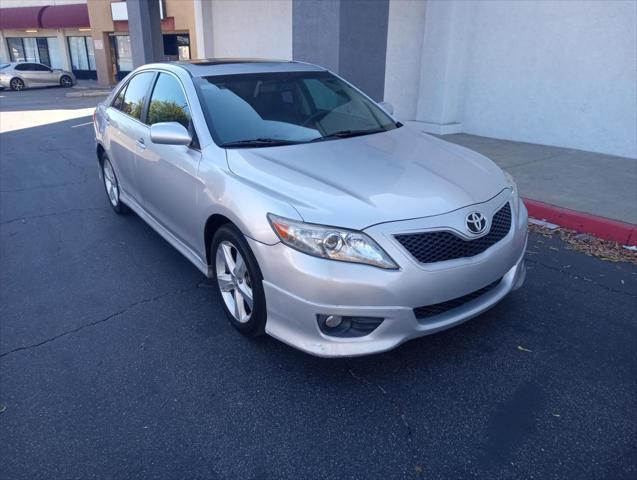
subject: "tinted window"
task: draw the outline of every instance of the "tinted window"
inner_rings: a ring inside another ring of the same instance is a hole
[[[141,116],[146,94],[147,94],[150,82],[154,76],[154,72],[145,72],[136,75],[129,81],[124,93],[124,97],[120,108],[119,109],[137,119],[141,119]]]
[[[188,129],[190,121],[190,114],[187,102],[180,84],[176,78],[169,74],[161,73],[158,78],[152,93],[148,114],[147,123],[151,125],[160,122],[178,122]]]
[[[211,133],[219,145],[233,146],[238,142],[246,143],[256,139],[264,145],[263,139],[299,143],[322,139],[335,139],[350,134],[370,134],[397,128],[396,122],[375,104],[345,82],[327,72],[281,72],[277,73],[241,74],[198,78],[194,80]]]
[[[31,70],[34,71],[42,71],[49,72],[49,68],[43,65],[39,64],[32,64],[32,66]]]
[[[119,92],[115,100],[113,101],[112,106],[118,110],[122,110],[123,102],[126,89],[125,85]]]
[[[15,66],[15,70],[22,71],[27,71],[31,69],[29,64],[23,63],[21,63]]]

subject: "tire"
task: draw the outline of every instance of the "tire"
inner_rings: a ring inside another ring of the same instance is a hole
[[[25,84],[23,80],[17,77],[10,80],[10,86],[11,90],[16,91],[20,91],[24,89],[25,88]]]
[[[242,233],[233,224],[225,224],[217,230],[212,240],[210,249],[213,271],[213,283],[219,299],[229,321],[237,330],[246,336],[253,337],[264,335],[267,314],[262,274],[255,258]],[[242,271],[236,272],[237,267],[242,267],[239,258],[236,254],[241,256],[247,277]],[[250,303],[248,292],[253,296]],[[241,297],[238,303],[237,291]],[[236,304],[243,307],[236,308]],[[235,272],[230,273],[234,267]],[[228,255],[231,257],[229,262]]]
[[[120,192],[121,192],[115,172],[109,159],[106,154],[102,154],[101,159],[101,175],[109,203],[115,212],[120,215],[129,213],[129,208],[120,201]]]
[[[60,85],[64,88],[69,88],[73,86],[73,82],[71,77],[67,75],[63,75],[60,79]]]

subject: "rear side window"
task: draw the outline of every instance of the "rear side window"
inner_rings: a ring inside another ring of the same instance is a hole
[[[154,87],[149,105],[147,123],[150,125],[161,122],[178,122],[188,129],[190,122],[190,113],[188,104],[179,81],[171,75],[165,73],[161,73],[158,78]]]
[[[154,72],[144,72],[134,76],[128,83],[125,89],[124,96],[119,107],[121,111],[139,120],[141,117],[146,95],[148,91],[150,83],[154,75]]]
[[[39,64],[32,64],[32,66],[31,70],[36,71],[43,71],[48,72],[50,69],[47,67],[43,65]]]

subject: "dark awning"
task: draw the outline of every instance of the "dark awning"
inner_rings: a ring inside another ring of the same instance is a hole
[[[35,7],[27,7],[5,8],[0,8],[0,29],[29,29],[48,28],[52,29],[59,28],[75,28],[90,27],[87,4],[70,4],[68,5],[62,5]]]
[[[44,7],[40,17],[41,28],[74,28],[89,27],[90,25],[87,4],[70,4],[68,5],[57,5]]]
[[[43,7],[22,7],[20,8],[4,8],[0,9],[0,29],[21,29],[40,28],[39,19],[40,13]]]

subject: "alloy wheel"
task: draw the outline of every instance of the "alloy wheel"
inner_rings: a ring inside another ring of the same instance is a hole
[[[103,163],[103,176],[104,182],[109,199],[114,208],[119,204],[119,189],[116,177],[113,170],[112,166],[109,160],[105,159]]]
[[[24,87],[24,82],[20,79],[19,79],[16,78],[11,80],[10,85],[11,89],[14,90],[19,91],[23,89]]]
[[[241,323],[245,323],[249,321],[251,317],[253,309],[253,298],[252,283],[247,266],[241,254],[235,245],[228,241],[224,240],[218,244],[216,254],[216,276],[223,300],[227,308],[231,313],[235,320]]]
[[[62,86],[63,87],[67,88],[72,86],[72,82],[71,78],[67,76],[63,76],[60,81],[60,82]]]

